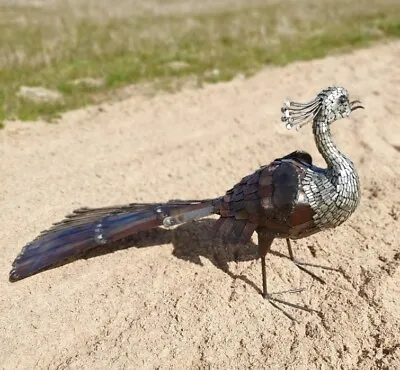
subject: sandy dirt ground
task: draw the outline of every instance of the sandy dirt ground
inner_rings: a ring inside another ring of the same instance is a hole
[[[123,101],[68,113],[56,124],[11,122],[0,133],[1,154],[0,211],[1,238],[0,275],[0,367],[6,369],[129,369],[392,369],[400,367],[400,222],[400,41],[345,55],[295,64],[283,68],[267,68],[252,78],[148,98],[135,96]],[[138,201],[161,201],[173,198],[192,199],[221,195],[242,177],[277,157],[297,149],[309,150],[318,164],[324,164],[314,145],[310,125],[297,132],[288,131],[279,121],[282,99],[310,100],[323,88],[333,84],[344,85],[354,98],[362,100],[367,109],[335,124],[334,132],[338,145],[352,158],[359,170],[362,186],[362,200],[359,208],[349,221],[334,231],[324,232],[294,244],[299,259],[340,268],[342,273],[315,270],[328,284],[323,285],[298,269],[288,259],[284,241],[276,242],[268,259],[270,290],[277,292],[299,287],[307,288],[301,294],[286,294],[281,298],[318,309],[321,315],[287,309],[300,323],[293,323],[260,296],[261,275],[255,244],[226,247],[213,243],[209,235],[214,219],[193,222],[175,229],[145,233],[125,243],[13,284],[8,282],[10,265],[22,246],[73,209],[83,206],[101,206]]]

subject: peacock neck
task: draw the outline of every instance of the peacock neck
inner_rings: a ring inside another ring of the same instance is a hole
[[[351,160],[341,153],[333,141],[328,122],[321,120],[315,120],[313,124],[313,130],[317,147],[327,164],[327,168],[320,173],[313,172],[313,179],[314,183],[306,190],[311,206],[315,213],[314,220],[316,224],[322,229],[338,226],[348,219],[357,207],[360,200],[360,186],[358,174]]]
[[[341,152],[336,145],[332,137],[329,123],[321,117],[317,117],[313,123],[313,131],[316,144],[318,150],[324,159],[327,165],[327,172],[332,178],[334,180],[342,176],[348,176],[349,174],[357,176],[357,174],[352,161]]]

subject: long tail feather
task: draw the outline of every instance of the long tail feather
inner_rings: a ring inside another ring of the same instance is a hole
[[[9,278],[11,282],[20,280],[72,257],[78,256],[98,246],[104,245],[158,226],[171,226],[194,219],[207,216],[215,212],[212,201],[206,200],[204,201],[181,201],[174,203],[150,203],[134,204],[118,207],[109,207],[93,209],[87,208],[82,208],[75,211],[60,222],[56,223],[48,230],[43,231],[39,236],[23,248],[13,263]]]

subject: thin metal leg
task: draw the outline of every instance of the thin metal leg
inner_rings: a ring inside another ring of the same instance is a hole
[[[281,300],[272,296],[281,293],[276,293],[272,294],[268,293],[267,284],[266,262],[265,257],[267,253],[270,249],[274,238],[267,237],[262,233],[258,233],[259,239],[259,252],[261,259],[262,278],[263,290],[263,295],[264,299],[268,300],[271,305],[278,309],[286,316],[293,321],[297,322],[296,321],[293,316],[286,312],[284,309],[277,305],[278,303],[294,308],[309,312],[316,312],[318,311],[309,308]],[[286,293],[297,293],[303,291],[303,289],[296,289],[285,292]]]
[[[308,274],[312,277],[318,281],[323,284],[327,284],[326,283],[323,279],[304,267],[305,266],[314,267],[332,271],[340,272],[340,270],[332,267],[315,264],[308,263],[299,261],[295,259],[290,239],[286,239],[288,250],[289,256],[292,262],[301,270]]]
[[[268,293],[267,292],[267,282],[266,269],[266,265],[265,256],[261,256],[261,260],[262,274],[263,294],[264,298],[266,297]]]

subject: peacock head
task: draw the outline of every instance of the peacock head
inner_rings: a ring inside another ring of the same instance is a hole
[[[330,124],[339,119],[347,117],[356,109],[364,108],[359,100],[350,101],[348,91],[342,87],[328,87],[320,92],[315,99],[307,103],[299,103],[288,100],[285,100],[284,105],[281,109],[283,115],[281,119],[285,123],[287,128],[290,129],[294,127],[298,129],[318,117],[329,124]]]

